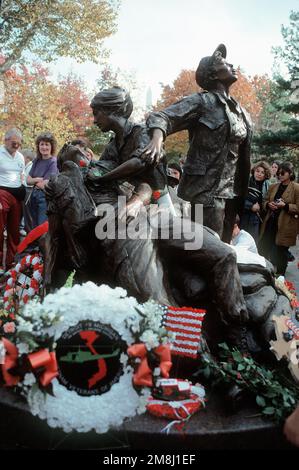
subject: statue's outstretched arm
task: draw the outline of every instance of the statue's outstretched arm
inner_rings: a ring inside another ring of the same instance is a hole
[[[137,174],[141,171],[146,167],[146,162],[137,157],[134,157],[129,160],[123,163],[114,169],[102,176],[94,176],[91,171],[88,176],[89,178],[103,181],[120,180]]]

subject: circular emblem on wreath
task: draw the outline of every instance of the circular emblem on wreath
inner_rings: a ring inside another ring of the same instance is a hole
[[[132,384],[133,372],[127,353],[127,348],[136,340],[132,332],[139,329],[140,317],[136,309],[139,305],[135,299],[127,296],[126,292],[120,288],[112,289],[106,285],[97,286],[91,282],[69,288],[62,288],[54,294],[48,294],[42,302],[28,302],[18,320],[18,331],[27,337],[29,332],[38,344],[42,337],[43,347],[47,345],[55,356],[57,365],[57,376],[51,381],[52,393],[46,393],[38,387],[29,386],[27,399],[31,413],[45,419],[51,427],[61,427],[66,433],[75,430],[82,432],[94,431],[105,434],[110,428],[120,426],[124,419],[135,416],[140,405],[140,399]],[[28,345],[17,341],[17,346],[21,352]]]
[[[109,391],[114,384],[118,382],[123,372],[123,365],[120,360],[121,354],[126,352],[126,345],[117,332],[109,325],[94,321],[83,321],[65,331],[57,342],[56,353],[59,374],[58,379],[68,390],[72,390],[83,396],[100,395]]]

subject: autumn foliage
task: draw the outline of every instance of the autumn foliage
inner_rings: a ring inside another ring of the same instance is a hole
[[[90,101],[84,89],[82,81],[75,76],[71,74],[59,82],[59,90],[61,94],[61,102],[62,108],[66,115],[73,125],[74,131],[77,136],[84,136],[87,127],[91,126],[93,122],[91,110],[89,103]]]
[[[231,95],[242,105],[250,115],[255,127],[259,127],[259,120],[263,107],[263,103],[270,91],[270,80],[266,75],[262,76],[254,76],[253,78],[249,78],[241,72],[240,68],[237,69],[238,79],[233,85],[230,90]]]
[[[39,133],[47,130],[53,132],[60,146],[66,141],[75,137],[84,135],[87,126],[91,125],[92,121],[88,98],[80,81],[71,75],[61,80],[60,84],[54,84],[49,77],[48,70],[35,63],[30,69],[24,66],[8,70],[4,75],[4,93],[3,102],[0,106],[0,120],[2,125],[0,138],[9,127],[17,127],[22,131],[24,140],[23,147],[33,148],[35,139]]]

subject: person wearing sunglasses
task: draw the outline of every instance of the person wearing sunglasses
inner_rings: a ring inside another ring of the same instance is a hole
[[[259,247],[259,253],[271,261],[276,266],[277,270],[276,275],[284,276],[287,268],[289,247],[296,245],[296,240],[298,228],[299,208],[299,184],[295,182],[295,175],[292,163],[288,162],[282,162],[279,167],[277,173],[279,179],[279,183],[271,185],[267,194],[264,204],[264,209],[267,210],[266,216],[262,225]]]

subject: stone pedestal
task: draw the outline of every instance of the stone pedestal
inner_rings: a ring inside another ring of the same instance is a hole
[[[233,449],[286,449],[291,447],[284,439],[281,429],[271,421],[258,416],[259,411],[255,405],[249,405],[236,412],[229,412],[224,404],[222,394],[208,394],[209,398],[206,408],[200,411],[190,419],[186,425],[184,433],[178,431],[172,426],[168,435],[160,432],[170,421],[153,417],[146,413],[124,423],[121,429],[102,435],[91,432],[83,434],[75,432],[67,434],[59,429],[51,429],[46,422],[35,417],[30,414],[25,403],[14,394],[2,389],[0,393],[0,449],[10,449],[14,450],[31,449],[71,450],[88,449],[100,450],[107,449],[127,450],[142,449],[157,451],[172,449],[178,452],[190,449],[204,450]]]

